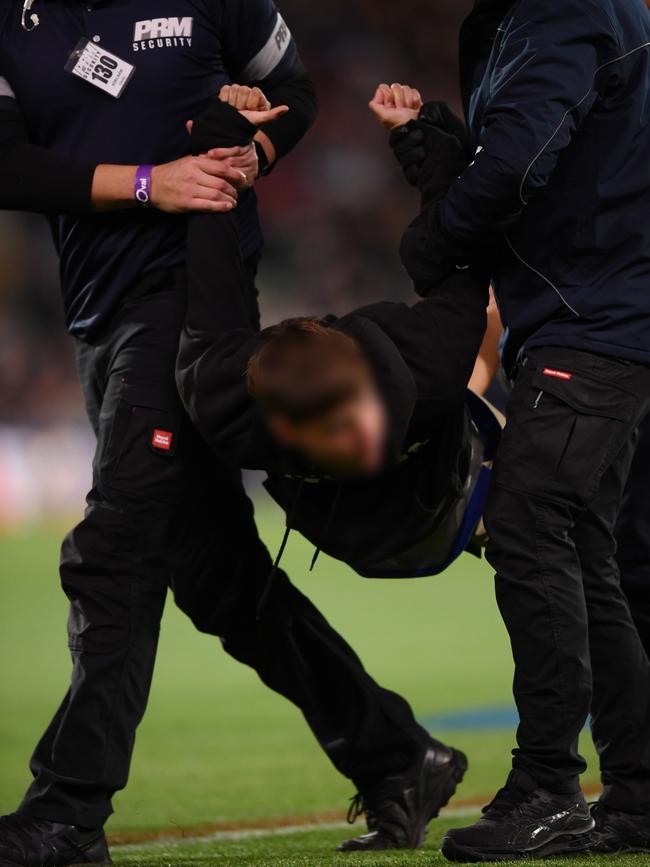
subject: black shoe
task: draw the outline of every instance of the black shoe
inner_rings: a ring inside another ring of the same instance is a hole
[[[103,829],[85,830],[72,825],[63,824],[15,813],[0,817],[0,867],[70,867],[70,865],[95,864],[110,864],[111,861]]]
[[[399,777],[387,779],[382,785],[370,791],[359,794],[353,799],[348,815],[348,821],[351,825],[362,812],[366,814],[368,833],[344,842],[338,847],[338,851],[362,851],[396,849],[416,849],[421,847],[425,838],[429,821],[437,816],[441,808],[445,806],[454,794],[467,769],[467,760],[464,754],[432,739],[418,763],[412,770]]]
[[[484,811],[483,817],[474,825],[449,831],[443,840],[442,851],[448,860],[460,862],[482,862],[520,860],[530,858],[543,858],[555,855],[591,851],[594,839],[592,831],[594,824],[588,806],[581,793],[570,795],[554,794],[523,780],[521,774],[512,772],[506,785]]]
[[[592,815],[595,821],[595,842],[591,851],[600,854],[606,854],[622,852],[650,852],[650,814],[636,814],[626,813],[612,809],[602,802],[598,802],[592,806]]]

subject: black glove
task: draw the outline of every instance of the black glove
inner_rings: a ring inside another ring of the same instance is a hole
[[[203,154],[213,148],[226,148],[250,144],[257,132],[257,127],[250,123],[237,109],[214,98],[206,110],[194,120],[191,138],[191,150],[193,155]]]
[[[402,169],[408,184],[416,187],[420,172],[420,168],[426,156],[426,134],[417,121],[411,121],[407,124],[398,127],[390,133],[389,143]]]
[[[420,112],[418,121],[435,127],[444,132],[457,138],[463,148],[467,161],[471,162],[475,150],[473,142],[464,121],[454,114],[446,102],[431,101],[424,104]]]
[[[403,237],[400,248],[401,259],[418,294],[425,295],[446,280],[460,267],[465,267],[465,263],[459,261],[452,248],[451,239],[447,238],[438,223],[436,204],[445,194],[449,187],[468,166],[467,152],[456,135],[444,131],[438,126],[423,119],[411,123],[418,124],[414,132],[419,132],[423,138],[422,145],[424,155],[417,170],[417,185],[422,197],[421,213],[409,227]],[[423,108],[422,117],[433,118],[443,117],[439,104],[428,104]],[[411,151],[411,155],[418,150],[419,146]],[[414,171],[414,164],[410,164],[409,169]]]
[[[419,171],[418,184],[422,197],[422,206],[420,214],[407,230],[403,237],[400,249],[401,258],[418,294],[425,295],[453,274],[458,265],[463,266],[467,263],[459,262],[450,239],[446,237],[437,219],[437,203],[444,196],[450,185],[467,166],[466,154],[457,138],[432,126],[427,132],[427,152]]]
[[[433,131],[441,131],[456,138],[464,154],[465,166],[471,161],[474,151],[473,144],[464,123],[454,114],[445,102],[428,102],[423,106],[417,119],[392,131],[389,142],[409,184],[416,187],[421,167],[431,147],[430,136]]]

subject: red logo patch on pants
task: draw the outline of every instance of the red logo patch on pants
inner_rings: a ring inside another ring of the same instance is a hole
[[[165,451],[170,451],[172,446],[173,436],[173,432],[156,429],[153,433],[151,441],[151,445],[155,448]]]
[[[571,380],[573,378],[573,374],[568,372],[548,368],[543,369],[543,375],[549,376],[567,381]]]

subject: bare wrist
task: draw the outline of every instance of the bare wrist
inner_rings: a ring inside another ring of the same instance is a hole
[[[101,164],[96,167],[93,178],[92,191],[92,201],[96,210],[101,211],[124,209],[135,207],[135,202],[133,193],[136,177],[137,166],[125,166]]]

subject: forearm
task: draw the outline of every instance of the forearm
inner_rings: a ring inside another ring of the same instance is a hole
[[[221,161],[204,157],[184,157],[169,163],[153,166],[151,173],[146,204],[159,210],[170,213],[212,213],[230,210],[236,206],[237,191],[235,186],[242,174]],[[92,184],[91,197],[93,209],[99,212],[135,208],[141,204],[141,198],[136,198],[136,181],[138,196],[141,195],[142,182],[138,180],[138,166],[100,164],[96,167]]]
[[[57,155],[45,149],[20,142],[0,152],[0,209],[42,213],[86,214],[134,208],[138,205],[134,194],[137,166],[86,163]],[[189,203],[184,208],[168,190],[170,180],[157,175],[164,167],[154,167],[150,192],[152,206],[171,211],[193,210]],[[197,202],[196,210],[207,210],[208,202]]]
[[[20,111],[0,109],[0,209],[49,214],[90,214],[94,212],[135,207],[135,183],[137,167],[101,164],[70,158],[30,143]],[[150,201],[152,206],[169,213],[203,212],[212,213],[230,210],[236,206],[236,185],[241,178],[241,172],[235,171],[225,161],[189,156],[153,168]]]
[[[205,438],[215,450],[244,465],[250,466],[249,450],[254,413],[254,405],[247,389],[245,376],[248,360],[264,338],[249,324],[245,299],[245,277],[236,223],[232,214],[214,216],[198,215],[190,218],[188,232],[188,303],[185,324],[181,336],[176,375],[180,395],[190,417]]]
[[[302,71],[283,81],[262,83],[258,84],[273,105],[288,105],[291,111],[257,133],[256,139],[263,147],[270,164],[288,154],[301,140],[313,124],[317,116],[318,104],[315,90],[312,80],[306,72]]]
[[[232,332],[241,333],[242,343],[248,339],[246,332],[253,330],[249,322],[246,301],[246,279],[235,215],[191,215],[188,224],[187,246],[188,300],[185,322],[187,329],[197,336],[206,347],[211,347]]]
[[[88,213],[92,211],[92,189],[95,164],[67,158],[28,143],[20,113],[13,111],[0,112],[0,208],[40,213]]]
[[[500,360],[499,346],[503,332],[503,327],[496,303],[492,297],[487,311],[488,324],[469,385],[470,389],[476,393],[481,395],[486,393],[498,372]]]
[[[209,215],[192,215],[189,221],[187,240],[188,300],[184,327],[181,335],[176,376],[179,392],[190,417],[212,448],[244,466],[252,466],[251,445],[255,420],[254,405],[247,388],[245,376],[248,360],[263,339],[250,322],[246,300],[246,280],[235,214]],[[251,140],[255,130],[234,108],[215,100],[201,117],[196,119],[192,131],[192,151],[201,152],[213,145],[222,146],[238,145]]]
[[[137,166],[125,166],[101,164],[96,167],[93,178],[91,196],[93,209],[97,211],[105,211],[131,208],[136,206],[134,190]]]
[[[136,166],[101,165],[60,155],[29,143],[19,114],[12,111],[0,114],[0,206],[4,209],[43,213],[74,213],[81,214],[110,209],[132,207],[134,203],[134,187]]]

